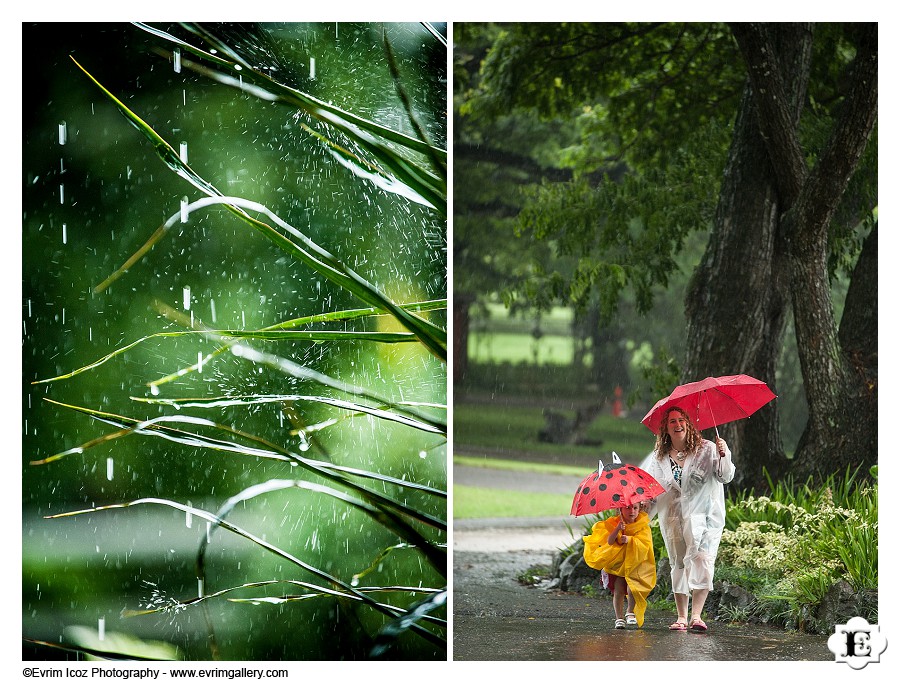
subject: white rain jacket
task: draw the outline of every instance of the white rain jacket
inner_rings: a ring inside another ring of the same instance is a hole
[[[640,466],[657,480],[667,490],[653,501],[649,511],[650,517],[658,514],[661,532],[670,561],[673,592],[688,595],[695,589],[712,589],[714,566],[725,521],[725,506],[724,485],[733,479],[735,472],[730,449],[726,448],[726,455],[720,458],[714,442],[703,440],[695,455],[687,455],[679,483],[675,481],[669,456],[658,459],[656,452],[651,453]]]

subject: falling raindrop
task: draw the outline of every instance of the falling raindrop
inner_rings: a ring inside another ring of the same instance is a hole
[[[205,589],[204,583],[205,583],[203,579],[202,578],[198,578],[198,596],[199,598],[203,598]]]
[[[310,80],[315,80],[316,76],[316,66],[314,57],[310,57],[310,61],[309,66],[310,70],[309,75]]]
[[[181,52],[180,48],[175,48],[173,52],[173,67],[175,73],[181,73]]]
[[[108,481],[112,481],[113,479],[114,462],[112,457],[107,457],[107,477]]]
[[[64,205],[65,202],[64,197],[64,186],[61,182],[59,186],[60,205]]]
[[[62,243],[65,244],[67,243],[67,227],[66,223],[62,223]]]
[[[203,355],[202,351],[198,353],[197,369],[198,373],[202,373],[203,365]]]
[[[98,637],[101,641],[105,640],[105,617],[100,617],[98,620]]]
[[[182,223],[187,223],[189,214],[188,205],[188,197],[183,197],[181,201],[181,213],[180,218]]]
[[[184,164],[188,164],[188,147],[187,142],[183,141],[180,144],[179,157]]]
[[[65,145],[67,141],[67,125],[65,121],[59,123],[59,145]]]
[[[192,515],[190,511],[186,512],[185,523],[187,528],[192,528]]]
[[[183,306],[186,311],[190,311],[191,297],[191,292],[189,286],[185,286],[183,289]]]
[[[215,324],[217,321],[215,302],[212,298],[210,302],[211,322]]]

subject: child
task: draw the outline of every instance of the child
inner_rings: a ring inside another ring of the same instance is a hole
[[[599,521],[593,525],[591,535],[583,537],[585,562],[594,569],[604,570],[608,576],[609,581],[606,585],[613,593],[613,603],[616,616],[615,629],[625,628],[627,622],[641,627],[643,623],[647,596],[656,584],[655,562],[649,516],[643,511],[639,502],[620,509],[620,515]],[[626,591],[628,595],[628,612],[625,612]]]

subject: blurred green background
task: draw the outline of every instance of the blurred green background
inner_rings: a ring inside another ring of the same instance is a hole
[[[201,336],[150,339],[95,369],[57,383],[31,384],[79,368],[143,336],[185,328],[159,313],[166,308],[214,329],[254,329],[292,318],[364,306],[221,209],[195,211],[109,289],[95,294],[93,288],[129,258],[180,205],[203,195],[167,168],[144,139],[71,61],[71,56],[178,150],[185,146],[190,166],[225,193],[262,203],[400,303],[446,297],[446,222],[441,212],[377,188],[336,162],[326,146],[299,125],[318,126],[289,107],[260,100],[181,68],[155,51],[166,43],[130,24],[23,24],[23,366],[23,636],[53,642],[86,642],[99,633],[110,643],[116,633],[175,646],[183,658],[208,659],[210,623],[224,659],[330,659],[363,657],[383,616],[323,599],[274,606],[215,601],[206,608],[126,619],[120,613],[155,601],[196,597],[195,554],[206,524],[169,508],[143,506],[67,519],[45,520],[44,515],[147,497],[163,497],[210,510],[251,484],[295,475],[283,464],[136,435],[40,466],[28,464],[114,431],[109,426],[44,399],[145,419],[176,411],[131,400],[152,395],[147,383],[191,365],[218,346]],[[420,24],[328,24],[218,25],[241,54],[290,85],[365,118],[415,136],[393,83],[381,41],[385,30],[413,109],[436,147],[446,148],[446,46]],[[234,522],[345,580],[366,567],[397,538],[356,511],[310,492],[295,490],[254,499],[235,512]],[[358,342],[253,342],[256,347],[395,400],[446,404],[446,367],[419,344],[375,345]],[[364,416],[349,418],[330,407],[306,403],[295,406],[307,425],[341,417],[336,425],[321,431],[305,455],[446,489],[446,439]],[[160,388],[164,398],[330,393],[317,386],[225,353],[202,368]],[[248,581],[308,577],[293,566],[220,529],[210,546],[207,593]],[[202,416],[300,451],[307,447],[278,403],[204,411]],[[436,586],[444,581],[415,550],[401,550],[380,565],[377,583]],[[406,633],[390,656],[399,658],[446,658],[440,647]],[[408,496],[409,504],[446,520],[446,500],[426,494]],[[62,655],[25,646],[26,660]],[[446,328],[444,310],[427,314],[432,322]]]

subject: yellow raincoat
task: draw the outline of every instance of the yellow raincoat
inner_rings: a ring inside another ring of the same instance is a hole
[[[601,520],[593,525],[591,535],[583,537],[585,562],[591,567],[598,570],[604,570],[608,573],[624,577],[635,600],[635,614],[639,627],[643,624],[648,595],[656,585],[656,571],[649,515],[641,510],[635,522],[625,525],[623,534],[630,537],[630,541],[623,545],[609,545],[607,542],[609,535],[619,522],[619,516],[613,516],[605,520]]]

